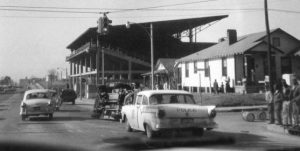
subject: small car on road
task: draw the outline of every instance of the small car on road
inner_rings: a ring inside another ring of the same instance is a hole
[[[60,95],[61,103],[66,102],[71,102],[74,106],[75,102],[75,101],[77,97],[77,96],[76,92],[72,89],[66,89],[62,90],[62,91]]]
[[[202,136],[205,129],[212,129],[217,127],[217,123],[213,120],[216,116],[215,106],[202,106],[196,103],[191,93],[185,91],[173,90],[148,90],[142,91],[136,94],[132,93],[126,96],[124,101],[124,105],[121,111],[121,122],[126,122],[126,130],[130,132],[134,129],[146,132],[148,138],[151,138],[155,136],[160,132],[168,131],[179,132],[186,130],[191,131],[198,136]]]
[[[23,99],[20,106],[20,112],[21,118],[22,120],[26,120],[26,118],[30,116],[34,116],[45,115],[49,117],[50,120],[51,118],[52,120],[55,107],[55,101],[53,98],[53,92],[52,90],[44,89],[36,89],[32,90],[29,90],[25,92]]]

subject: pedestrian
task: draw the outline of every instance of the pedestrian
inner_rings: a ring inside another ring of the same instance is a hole
[[[274,101],[275,117],[276,121],[275,124],[280,125],[282,125],[282,103],[284,98],[283,97],[282,89],[281,84],[278,83],[274,85],[275,92],[274,93]]]
[[[218,84],[215,78],[213,85],[215,94],[218,94]]]
[[[285,80],[282,80],[283,96],[282,112],[282,120],[283,126],[287,126],[291,124],[291,120],[289,114],[290,116],[290,98],[289,100],[290,92],[290,87],[287,85]]]
[[[168,90],[168,84],[166,80],[163,85],[163,89],[166,90]]]
[[[292,105],[292,125],[294,126],[298,126],[299,124],[299,117],[300,95],[300,87],[299,82],[300,78],[298,76],[297,79],[293,79],[292,84],[293,82],[293,86],[291,92],[290,98]]]
[[[267,84],[265,87],[266,91],[265,89],[265,99],[267,103],[268,109],[269,119],[269,121],[270,119],[269,124],[274,124],[274,108],[273,95],[270,89],[270,86]]]
[[[224,86],[223,82],[221,82],[220,91],[222,93],[224,93]]]

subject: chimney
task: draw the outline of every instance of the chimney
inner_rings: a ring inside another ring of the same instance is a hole
[[[236,30],[232,29],[228,29],[227,32],[227,36],[229,44],[229,45],[234,44],[237,40],[237,34]]]

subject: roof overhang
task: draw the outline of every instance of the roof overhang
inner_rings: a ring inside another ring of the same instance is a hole
[[[227,15],[221,15],[217,16],[212,16],[193,18],[183,19],[171,20],[155,21],[151,22],[137,23],[131,24],[130,30],[126,28],[125,24],[119,25],[115,25],[111,27],[110,31],[111,35],[116,35],[124,33],[127,33],[128,31],[132,32],[132,34],[136,36],[145,35],[145,29],[144,29],[139,26],[142,26],[146,28],[149,28],[151,23],[153,26],[153,31],[154,35],[158,34],[162,34],[171,35],[177,33],[179,33],[188,29],[193,28],[207,24],[211,22],[217,21],[225,18],[229,16]],[[96,37],[97,32],[96,31],[96,27],[95,27],[87,29],[84,33],[83,33],[67,46],[68,49],[75,49],[81,45],[82,45],[82,41],[88,40],[92,37]]]

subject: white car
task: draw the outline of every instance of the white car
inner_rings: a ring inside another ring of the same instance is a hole
[[[217,124],[214,120],[216,115],[215,106],[203,106],[196,104],[192,94],[185,91],[173,90],[149,90],[147,91],[142,91],[136,94],[130,94],[125,97],[124,104],[121,111],[121,122],[125,122],[127,131],[132,131],[132,129],[138,130],[146,132],[148,138],[152,138],[159,132],[173,130],[192,130],[195,135],[202,136],[204,131],[204,128],[209,129],[217,128]]]
[[[34,116],[45,115],[49,117],[49,119],[52,119],[55,108],[55,101],[53,97],[55,91],[46,89],[35,89],[33,90],[29,90],[25,92],[23,99],[20,106],[20,112],[21,118],[22,120],[26,120],[26,118],[30,116]]]

